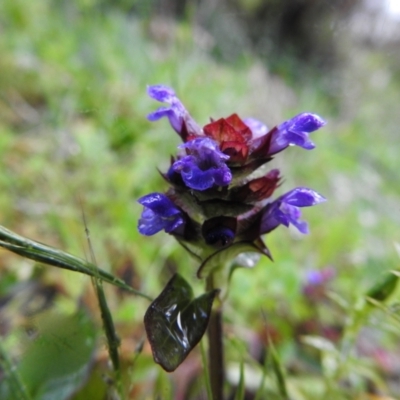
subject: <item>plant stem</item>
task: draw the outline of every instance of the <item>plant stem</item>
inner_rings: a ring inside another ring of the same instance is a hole
[[[225,375],[224,360],[223,341],[222,318],[222,304],[218,304],[211,312],[208,328],[209,350],[208,348],[209,366],[209,372],[212,394],[212,400],[223,400],[223,391]],[[207,289],[213,288],[212,276],[207,281]]]

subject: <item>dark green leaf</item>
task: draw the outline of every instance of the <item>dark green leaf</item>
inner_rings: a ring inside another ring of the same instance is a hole
[[[214,298],[218,291],[214,290],[204,294],[193,300],[193,291],[189,284],[178,274],[175,274],[158,297],[152,303],[146,312],[144,319],[145,328],[152,350],[155,362],[161,365],[168,372],[174,371],[183,361],[201,339],[207,327]]]
[[[367,297],[380,301],[385,301],[394,291],[397,285],[397,282],[399,278],[395,273],[392,272],[388,274],[370,289],[367,293]]]

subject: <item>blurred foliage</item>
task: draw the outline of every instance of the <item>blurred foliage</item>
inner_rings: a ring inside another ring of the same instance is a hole
[[[146,3],[136,2],[132,3],[132,11],[142,16],[157,15],[174,19],[191,19],[202,31],[202,40],[214,58],[222,62],[238,64],[250,54],[256,55],[273,72],[283,78],[292,85],[308,85],[318,79],[321,85],[320,90],[336,105],[334,95],[338,86],[333,83],[345,67],[348,55],[346,36],[353,17],[363,6],[363,0],[336,0],[315,2],[314,0],[225,0],[218,1],[161,0],[154,0]]]
[[[312,136],[318,148],[312,152],[291,148],[273,161],[285,177],[282,193],[296,186],[308,186],[322,193],[330,201],[304,213],[312,232],[306,238],[281,228],[266,239],[275,261],[262,260],[252,269],[237,269],[233,275],[225,313],[228,373],[228,386],[239,383],[238,340],[245,348],[244,383],[254,394],[265,377],[264,391],[272,398],[278,397],[272,372],[261,366],[268,357],[268,340],[272,340],[286,372],[287,388],[293,399],[348,398],[368,398],[366,393],[399,395],[398,380],[398,289],[393,292],[383,308],[361,307],[359,301],[388,271],[398,269],[399,259],[393,244],[400,241],[398,226],[400,222],[397,131],[399,124],[399,60],[397,54],[369,49],[356,42],[339,14],[329,15],[333,35],[340,38],[341,73],[324,72],[300,82],[301,71],[292,53],[304,54],[296,45],[293,52],[267,33],[259,36],[257,45],[267,50],[264,59],[257,57],[249,44],[252,39],[231,20],[252,25],[251,14],[278,35],[279,29],[264,20],[258,7],[279,7],[275,2],[236,2],[233,9],[221,7],[213,11],[215,26],[229,28],[223,35],[203,26],[205,10],[189,2],[181,9],[162,14],[156,1],[145,2],[80,0],[61,2],[54,0],[2,0],[0,10],[0,223],[20,233],[83,257],[87,252],[81,207],[86,214],[98,266],[117,275],[142,292],[155,298],[176,270],[194,285],[195,297],[203,293],[203,283],[194,277],[198,266],[167,234],[144,239],[135,231],[140,210],[135,199],[152,191],[162,191],[166,186],[157,169],[165,170],[178,143],[165,120],[151,125],[144,116],[158,106],[146,96],[146,84],[164,83],[174,87],[193,116],[203,125],[211,118],[238,112],[243,117],[252,115],[272,126],[302,111],[316,112],[328,120],[328,127]],[[93,349],[92,325],[101,326],[96,296],[87,277],[30,262],[0,250],[0,331],[4,352],[29,390],[44,394],[54,378],[68,389],[56,398],[99,399],[114,391],[102,336]],[[154,364],[148,344],[141,346],[144,335],[143,316],[149,302],[105,285],[105,292],[121,342],[121,368],[128,399],[177,398],[188,390],[200,398],[203,380],[198,378],[202,361],[195,350],[175,373],[168,375]],[[307,272],[332,267],[337,275],[311,293],[305,290]],[[330,60],[318,50],[323,44],[323,32],[310,28],[309,39],[321,40],[319,47],[309,43],[310,52]],[[75,361],[74,346],[82,333],[91,340]],[[271,41],[282,53],[277,67],[276,49],[270,52],[261,40]],[[53,369],[54,374],[34,375],[51,370],[55,356],[66,370]],[[240,50],[240,56],[220,64],[220,60],[232,50]],[[7,383],[7,367],[2,354],[0,379]],[[75,317],[82,307],[90,317],[90,323]],[[65,361],[54,354],[62,348]],[[298,2],[301,7],[312,7],[311,2]],[[167,15],[177,15],[182,19],[177,23]],[[74,361],[75,376],[67,375]],[[280,11],[269,11],[271,21]],[[306,61],[302,68],[320,64]],[[305,345],[302,336],[312,336]],[[223,46],[225,36],[233,40]]]
[[[95,332],[93,324],[84,313],[73,315],[65,315],[61,314],[53,315],[46,313],[40,316],[38,321],[35,321],[36,331],[40,333],[40,337],[25,345],[24,356],[18,366],[17,371],[30,396],[24,398],[10,385],[11,379],[6,379],[0,387],[1,398],[10,400],[23,398],[42,399],[68,398],[74,393],[88,374],[89,364],[95,345]]]

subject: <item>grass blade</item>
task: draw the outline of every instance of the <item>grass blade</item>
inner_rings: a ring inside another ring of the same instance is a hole
[[[0,227],[0,246],[23,257],[46,264],[72,271],[79,272],[101,280],[126,290],[134,294],[152,301],[151,297],[134,289],[128,285],[122,280],[90,263],[82,259],[65,252],[26,238],[15,233],[1,226]]]
[[[280,361],[279,357],[273,344],[271,340],[269,340],[269,347],[272,365],[272,366],[277,382],[279,393],[283,400],[289,400],[289,398],[286,385],[286,380],[283,367]]]
[[[243,400],[245,397],[245,388],[244,369],[244,362],[242,358],[240,365],[240,372],[239,381],[235,396],[235,400]]]

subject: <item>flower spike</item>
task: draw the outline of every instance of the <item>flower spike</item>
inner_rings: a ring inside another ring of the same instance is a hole
[[[176,156],[172,157],[169,171],[162,175],[171,186],[167,194],[153,193],[138,200],[145,207],[139,222],[139,231],[145,235],[152,235],[162,230],[175,236],[182,245],[202,263],[200,276],[204,277],[211,273],[218,263],[252,249],[271,258],[269,251],[261,239],[261,235],[268,234],[280,225],[296,227],[303,234],[308,233],[308,224],[301,219],[301,208],[316,205],[326,200],[323,196],[308,188],[298,187],[273,200],[274,191],[281,186],[282,178],[278,169],[260,169],[278,153],[290,146],[298,146],[308,150],[316,147],[308,135],[326,124],[317,114],[301,113],[269,130],[264,123],[253,118],[242,119],[236,112],[225,118],[213,119],[201,128],[193,119],[173,90],[165,85],[148,86],[148,93],[150,97],[166,105],[149,114],[148,119],[152,121],[167,117],[174,130],[179,134],[183,141]]]

